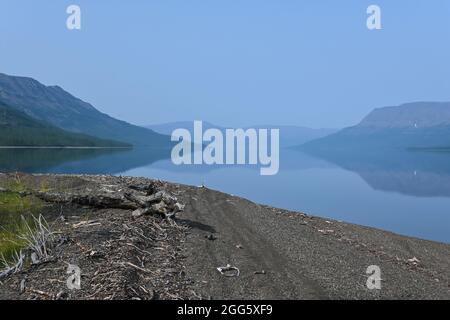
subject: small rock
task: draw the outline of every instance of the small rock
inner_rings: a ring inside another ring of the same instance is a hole
[[[206,239],[212,241],[216,240],[218,238],[212,234],[208,234],[210,235],[205,236]]]

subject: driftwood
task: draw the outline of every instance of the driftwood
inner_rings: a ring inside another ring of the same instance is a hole
[[[42,192],[36,192],[32,194],[42,200],[47,202],[60,203],[72,203],[84,206],[89,206],[97,208],[106,208],[129,209],[134,209],[138,208],[138,204],[121,197],[114,197],[102,195],[82,195],[66,193]]]
[[[177,198],[162,190],[158,190],[155,184],[134,186],[133,185],[116,190],[104,190],[104,188],[99,188],[93,191],[87,190],[58,192],[50,191],[29,191],[18,193],[22,196],[27,196],[31,195],[46,202],[65,204],[76,204],[82,206],[87,206],[97,208],[105,208],[133,210],[132,216],[136,218],[145,215],[153,214],[162,216],[167,219],[173,219],[177,213],[184,210],[184,205],[178,202]],[[4,189],[0,189],[0,191],[8,192]]]
[[[54,260],[48,265],[40,265],[51,260],[43,260],[33,249],[26,247],[23,251],[26,256],[24,267],[11,268],[16,260],[8,259],[9,265],[0,266],[0,273],[5,272],[5,281],[0,280],[0,288],[10,286],[16,291],[21,293],[21,299],[153,299],[191,298],[190,288],[191,280],[186,277],[177,276],[183,269],[182,244],[188,227],[178,224],[170,218],[184,207],[163,184],[139,178],[83,176],[82,180],[70,181],[71,177],[43,184],[32,181],[26,181],[26,193],[4,190],[18,196],[29,196],[35,199],[40,198],[45,203],[52,204],[50,210],[60,213],[65,219],[58,218],[52,221],[53,238],[38,248]],[[66,291],[66,264],[76,262],[82,268],[83,290]],[[139,218],[132,218],[131,212],[137,209],[142,210],[146,215]],[[7,290],[3,296],[16,296],[16,292]],[[83,214],[87,209],[89,213],[87,218]],[[42,208],[47,211],[48,205]]]
[[[184,210],[184,205],[178,202],[177,198],[162,190],[156,192],[152,194],[147,193],[151,191],[155,191],[155,186],[146,186],[134,186],[125,192],[118,192],[115,194],[106,194],[102,193],[78,194],[67,192],[33,192],[32,194],[43,201],[57,203],[70,203],[97,208],[107,208],[133,210],[132,216],[136,218],[145,215],[153,214],[162,216],[167,219],[173,219],[177,213]],[[138,192],[137,189],[142,190]]]
[[[155,202],[161,201],[163,198],[163,194],[162,192],[158,192],[154,194],[153,195],[147,196],[138,195],[134,193],[126,193],[124,194],[125,198],[135,203],[136,203],[142,207],[146,207]]]
[[[140,191],[138,192],[143,192],[147,194],[152,194],[156,192],[157,192],[157,187],[154,185],[156,184],[146,184],[142,185],[129,185],[128,187],[133,190]]]
[[[232,266],[229,264],[228,264],[224,267],[218,267],[217,270],[223,275],[227,277],[238,277],[240,274],[240,270],[236,267]]]
[[[184,210],[184,205],[178,202],[176,197],[171,196],[171,195],[164,191],[159,191],[154,194],[147,196],[137,195],[134,193],[125,193],[125,198],[133,202],[138,204],[140,207],[136,209],[132,212],[132,216],[136,218],[143,215],[154,214],[162,216],[167,219],[173,219],[177,213]]]

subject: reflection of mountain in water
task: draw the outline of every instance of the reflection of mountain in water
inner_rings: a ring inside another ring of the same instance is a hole
[[[342,149],[340,150],[326,151],[322,150],[308,151],[312,154],[335,164],[343,168],[357,173],[373,188],[377,190],[393,191],[408,195],[424,197],[441,196],[450,197],[450,152],[417,151],[408,151],[389,149],[355,152],[348,149]]]
[[[305,170],[311,168],[324,168],[329,166],[328,161],[345,169],[358,173],[373,189],[398,192],[402,194],[425,197],[439,196],[450,197],[450,152],[412,151],[404,151],[388,149],[378,152],[372,151],[356,152],[352,151],[314,152],[309,154],[327,161],[320,161],[301,152],[282,148],[280,158],[280,170],[284,171],[297,170]],[[146,148],[136,148],[132,150],[126,149],[0,149],[0,171],[13,171],[51,173],[118,174],[135,168],[149,166],[153,168],[182,173],[205,174],[214,170],[226,168],[231,166],[190,165],[175,166],[170,160],[170,150],[162,150]],[[244,166],[249,169],[258,171],[260,166]]]
[[[73,173],[96,174],[115,174],[138,167],[147,165],[170,156],[170,150],[164,149],[139,148],[131,149],[56,149],[0,149],[0,171],[19,171],[31,173]]]
[[[365,181],[370,184],[372,188],[379,190],[392,191],[399,192],[403,194],[428,197],[437,196],[441,196],[450,197],[450,175],[445,176],[434,173],[417,171],[411,172],[397,172],[393,171],[389,172],[376,171],[368,172],[358,172]]]
[[[327,161],[322,161],[316,158],[301,152],[287,148],[282,148],[280,151],[280,170],[284,171],[299,170],[305,170],[313,168],[326,168],[331,166]],[[153,164],[152,168],[173,172],[200,174],[206,174],[215,170],[227,168],[243,168],[256,171],[260,171],[260,167],[265,166],[260,164],[254,165],[248,165],[250,164],[240,165],[236,164],[230,165],[174,165],[169,158],[167,161],[159,161]],[[224,152],[224,156],[226,157],[226,152]]]
[[[174,165],[170,159],[170,149],[154,149],[142,147],[131,149],[66,149],[62,148],[42,149],[28,149],[24,148],[10,149],[0,149],[0,171],[20,171],[30,173],[73,173],[96,174],[116,174],[140,167],[152,166],[152,168],[166,170],[172,172],[203,174],[219,169],[234,167],[243,167],[253,170],[259,170],[260,165]],[[319,161],[315,158],[289,149],[281,149],[280,154],[280,170],[301,170],[320,167],[329,167],[328,161]]]

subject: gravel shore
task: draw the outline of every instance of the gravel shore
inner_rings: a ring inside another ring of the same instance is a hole
[[[19,192],[21,196],[41,197],[46,202],[45,212],[55,212],[48,220],[55,235],[49,260],[23,267],[20,271],[0,280],[0,299],[450,299],[450,245],[407,237],[376,229],[340,222],[256,204],[247,200],[205,188],[163,182],[142,178],[103,176],[35,175],[19,175],[25,189]],[[164,202],[168,207],[136,208],[132,200],[155,196],[156,192],[163,192],[170,200]],[[71,263],[81,268],[81,290],[67,290],[67,267]],[[381,289],[368,289],[366,283],[369,276],[366,272],[368,267],[375,265],[381,269]],[[18,177],[4,173],[0,178],[0,192],[8,192],[11,180]],[[231,270],[219,272],[217,268],[229,266]],[[184,210],[173,211],[184,204]],[[177,205],[168,205],[171,200]],[[41,187],[45,181],[45,191]]]

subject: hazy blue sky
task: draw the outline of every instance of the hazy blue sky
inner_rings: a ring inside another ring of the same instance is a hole
[[[292,124],[316,127],[340,127],[353,124],[373,108],[419,100],[450,101],[450,0],[419,1],[313,0],[308,1],[292,0],[145,0],[137,1],[76,0],[70,1],[0,0],[0,72],[33,77],[45,84],[57,84],[106,113],[137,124],[148,124],[178,120],[202,119],[225,125],[249,125],[257,123]],[[82,31],[66,30],[66,6],[77,3],[82,8]],[[366,9],[371,3],[382,7],[382,31],[369,31],[366,27]]]

